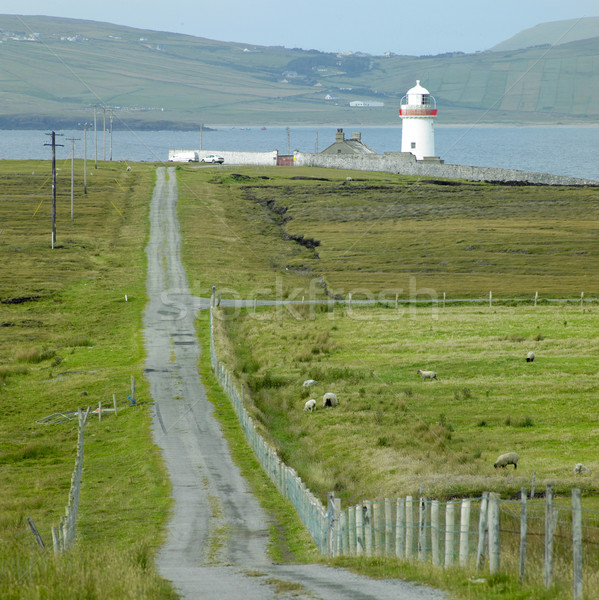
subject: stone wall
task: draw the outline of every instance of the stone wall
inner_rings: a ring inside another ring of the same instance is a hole
[[[599,181],[586,179],[510,169],[445,164],[434,161],[417,161],[414,155],[410,153],[390,153],[370,155],[327,155],[295,152],[295,166],[309,166],[353,170],[373,171],[438,178],[463,179],[477,181],[516,182],[555,185],[590,185],[599,186]]]

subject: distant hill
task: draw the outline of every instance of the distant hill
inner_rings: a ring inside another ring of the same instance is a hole
[[[203,124],[301,125],[306,124],[353,125],[386,125],[399,123],[398,110],[400,99],[418,78],[437,99],[440,124],[479,123],[595,123],[599,115],[599,38],[584,39],[553,46],[470,54],[452,53],[430,56],[343,54],[222,42],[187,35],[150,31],[96,22],[59,18],[0,15],[0,128],[65,128],[92,121],[94,104],[99,118],[113,116],[114,128],[197,129]],[[350,101],[374,101],[384,106],[349,107]]]
[[[574,19],[543,23],[522,31],[510,38],[490,48],[491,51],[509,51],[544,45],[556,45],[594,38],[599,38],[599,17],[585,17],[587,18]]]

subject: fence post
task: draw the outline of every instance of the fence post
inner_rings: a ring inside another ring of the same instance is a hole
[[[533,472],[533,475],[531,483],[531,487],[530,498],[531,500],[534,499],[535,488],[536,472]]]
[[[396,524],[395,547],[395,553],[397,557],[401,558],[404,556],[405,540],[405,500],[398,498],[396,506]]]
[[[352,309],[352,294],[353,293],[349,292],[348,297],[348,305],[350,312]]]
[[[580,306],[582,310],[583,307],[583,302],[584,296],[584,292],[581,292],[580,299]]]
[[[445,309],[446,297],[446,292],[443,292],[443,309]]]
[[[454,544],[455,526],[455,509],[453,501],[446,504],[445,525],[445,552],[444,563],[445,567],[449,567],[453,565]]]
[[[440,565],[439,546],[439,502],[436,500],[431,500],[431,549],[432,561],[435,566]]]
[[[338,498],[334,499],[338,505],[338,514],[339,516],[337,526],[337,556],[341,555],[348,554],[347,549],[347,516],[346,512],[341,512],[341,500]]]
[[[572,490],[572,526],[573,548],[573,600],[582,600],[583,596],[583,577],[582,542],[582,517],[581,494],[581,490],[576,488]]]
[[[385,529],[385,556],[392,556],[392,535],[393,531],[392,526],[391,501],[389,498],[385,498],[384,505]]]
[[[490,291],[489,294],[489,307],[492,307],[492,291]]]
[[[336,516],[335,511],[334,492],[329,492],[328,497],[328,514],[327,512],[328,520],[327,545],[328,551],[328,557],[335,557],[335,526]]]
[[[426,559],[427,550],[426,546],[427,502],[426,497],[419,497],[419,510],[418,533],[418,559],[423,563]]]
[[[373,543],[372,534],[373,520],[372,505],[372,501],[366,501],[363,503],[364,509],[364,513],[363,517],[364,523],[365,552],[368,557],[372,556],[372,547]]]
[[[524,581],[526,557],[527,533],[527,497],[526,488],[521,488],[521,506],[520,529],[520,555],[519,578],[520,582]]]
[[[364,505],[360,504],[356,506],[355,518],[356,516],[356,555],[361,556],[364,552],[365,547],[364,540],[364,536],[363,521],[364,513],[363,506]]]
[[[479,519],[478,538],[476,566],[478,571],[483,565],[486,536],[487,527],[488,507],[488,492],[483,492],[480,509]]]
[[[535,292],[534,300],[534,304],[535,308],[537,306],[538,296],[538,291]]]
[[[352,557],[356,555],[356,507],[351,505],[348,509],[348,519],[347,517],[348,525],[348,537],[349,553]]]
[[[554,493],[552,485],[548,484],[546,487],[545,536],[545,587],[550,589],[553,584],[553,541],[555,530],[557,523],[557,511],[553,504],[553,499]]]
[[[116,418],[117,414],[117,406],[116,395],[117,394],[113,393],[113,405],[115,416]]]
[[[374,501],[372,504],[372,522],[374,542],[373,547],[374,555],[383,555],[383,550],[382,535],[383,531],[382,522],[381,506],[379,501]]]
[[[500,497],[498,493],[489,493],[488,508],[488,526],[489,568],[491,574],[498,573],[500,566],[500,506]]]
[[[406,532],[405,545],[405,559],[412,559],[413,549],[413,515],[412,496],[408,495],[405,500],[405,528]]]
[[[470,499],[463,499],[461,505],[460,539],[459,548],[459,565],[464,568],[467,564],[469,551],[469,536],[470,514]]]

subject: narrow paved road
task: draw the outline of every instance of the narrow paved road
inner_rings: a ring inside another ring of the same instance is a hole
[[[174,583],[184,599],[252,600],[281,600],[287,598],[304,598],[328,600],[441,600],[447,597],[436,590],[416,586],[397,580],[374,581],[342,570],[316,565],[273,565],[267,556],[268,518],[252,494],[233,461],[205,393],[197,368],[200,350],[194,327],[197,308],[203,304],[190,294],[180,258],[180,235],[176,212],[177,188],[174,168],[159,167],[150,211],[151,231],[146,251],[148,258],[147,290],[149,301],[144,318],[147,361],[146,371],[154,404],[153,431],[156,442],[162,449],[173,487],[174,511],[169,525],[168,538],[158,557],[158,572]],[[291,593],[276,583],[281,581],[301,585]]]

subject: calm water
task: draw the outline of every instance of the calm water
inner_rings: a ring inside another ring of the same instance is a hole
[[[508,168],[551,173],[599,180],[599,127],[436,127],[435,132],[436,152],[446,163]],[[217,126],[214,131],[194,132],[150,131],[114,131],[112,138],[112,160],[151,161],[167,161],[169,148],[182,148],[230,151],[267,151],[278,150],[281,154],[295,149],[305,152],[322,150],[334,142],[336,127],[271,127],[264,130],[257,127],[243,127]],[[43,145],[49,141],[45,131],[22,131],[0,130],[0,159],[50,159],[50,148]],[[401,144],[401,127],[363,127],[343,126],[347,138],[355,131],[361,131],[363,143],[377,152],[399,151]],[[57,160],[70,159],[71,145],[67,138],[80,138],[75,144],[75,157],[83,157],[83,130],[77,131],[60,131],[65,137],[56,139],[66,146],[57,149]],[[110,159],[110,134],[98,131],[98,160]],[[87,160],[93,160],[95,153],[94,130],[88,130],[87,139]]]

